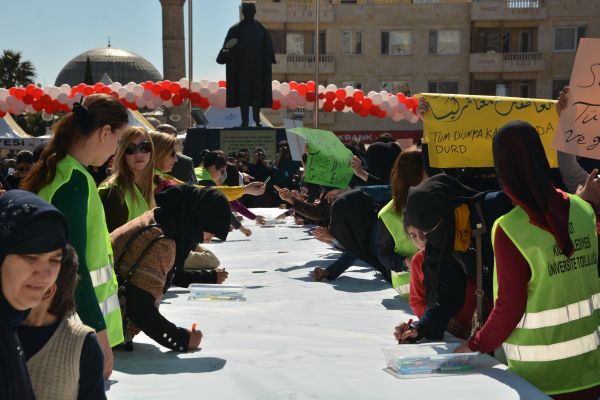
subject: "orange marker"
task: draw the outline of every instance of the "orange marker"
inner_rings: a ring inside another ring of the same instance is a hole
[[[195,323],[192,324],[192,329],[191,329],[193,333],[196,332],[196,328],[197,324]]]

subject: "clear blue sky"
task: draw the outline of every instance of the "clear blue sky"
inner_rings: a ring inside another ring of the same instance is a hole
[[[109,35],[112,46],[134,52],[149,60],[162,74],[162,30],[161,7],[159,0],[0,0],[4,32],[0,37],[0,50],[9,49],[20,51],[25,59],[33,63],[38,73],[37,81],[45,85],[53,84],[59,72],[66,63],[79,54],[94,48],[105,47]],[[216,64],[215,60],[228,28],[238,20],[240,0],[193,0],[194,80],[204,78],[213,80],[224,79],[225,75],[224,67]],[[186,24],[185,29],[187,53],[187,13],[188,5],[187,0],[184,6]]]

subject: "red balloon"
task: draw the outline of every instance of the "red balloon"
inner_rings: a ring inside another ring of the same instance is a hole
[[[362,103],[363,110],[364,109],[369,109],[373,106],[372,101],[370,98],[363,98]]]
[[[323,110],[326,112],[332,112],[334,108],[334,103],[329,101],[326,101],[323,106]]]
[[[346,106],[351,107],[355,104],[355,101],[353,97],[346,97],[345,102]]]
[[[183,103],[183,99],[179,94],[178,96],[177,94],[173,96],[172,101],[173,105],[178,106],[179,106]]]
[[[353,94],[353,98],[357,101],[360,101],[364,99],[364,93],[360,90],[355,90]]]
[[[411,97],[406,99],[405,104],[408,109],[410,109],[410,111],[414,113],[415,112],[418,105],[418,100],[414,98]]]
[[[169,88],[172,83],[170,80],[165,80],[160,83],[161,87],[165,89],[169,89]]]
[[[281,107],[281,102],[277,100],[273,100],[272,105],[272,109],[275,110],[279,110]]]
[[[105,86],[103,83],[99,82],[93,85],[94,89],[98,92],[101,92],[102,90]]]
[[[219,80],[218,83],[219,88],[226,88],[226,81],[222,80]]]
[[[204,97],[201,97],[199,103],[200,107],[203,108],[208,108],[210,105],[208,99]]]
[[[134,110],[138,110],[137,104],[133,103],[129,103],[128,106],[130,109],[136,111]]]
[[[398,99],[401,103],[404,103],[405,102],[407,98],[406,98],[405,94],[400,92],[396,95]]]
[[[32,106],[35,111],[38,112],[42,111],[44,108],[44,103],[43,103],[40,101],[35,101]]]
[[[160,95],[161,99],[166,101],[170,99],[171,99],[171,92],[169,90],[163,89],[160,93]]]
[[[308,81],[307,84],[307,88],[309,91],[313,91],[316,92],[316,85],[314,81]]]
[[[25,91],[28,94],[32,94],[33,92],[37,87],[35,85],[31,84],[30,84],[26,86]]]
[[[366,109],[363,107],[360,112],[359,115],[364,118],[368,116],[369,114],[370,116],[370,113],[368,109]]]
[[[94,93],[94,89],[90,86],[88,86],[84,88],[83,93],[87,96],[88,96]]]
[[[161,85],[157,84],[153,84],[151,89],[154,95],[160,95],[161,91],[163,90]]]
[[[186,97],[187,99],[190,95],[190,93],[189,89],[185,88],[181,88],[180,92],[179,93],[180,96],[185,99]]]
[[[358,103],[354,103],[354,105],[352,107],[353,112],[359,114],[362,110],[362,108],[360,104]]]
[[[325,99],[329,102],[333,102],[336,98],[336,93],[332,91],[329,91],[325,93]]]
[[[20,88],[16,88],[16,89],[13,95],[15,97],[19,100],[22,100],[25,94],[26,94],[25,90],[24,90]]]
[[[316,98],[316,93],[311,91],[309,92],[307,92],[305,97],[308,102],[314,102]]]
[[[42,89],[38,88],[36,88],[33,92],[33,96],[38,99],[44,95],[44,91]]]
[[[7,114],[1,110],[0,111],[0,118],[2,118]]]
[[[198,92],[194,92],[190,94],[190,99],[191,99],[193,103],[199,103],[201,101],[202,97]]]
[[[380,111],[377,116],[379,118],[385,118],[386,114],[387,113],[383,110],[380,110]]]
[[[325,99],[325,94],[321,92],[319,94],[319,99],[321,100]]]
[[[308,92],[308,88],[306,84],[302,83],[300,83],[299,85],[298,83],[297,89],[298,93],[302,96],[306,96],[307,92]]]
[[[34,99],[32,95],[33,94],[27,93],[23,96],[22,100],[25,104],[29,105],[33,104],[34,100]]]
[[[108,94],[110,94],[112,90],[110,87],[105,86],[101,88],[101,93]]]
[[[289,81],[290,90],[294,90],[297,89],[298,85],[299,84],[295,81],[291,81],[290,83]]]
[[[377,105],[373,105],[370,110],[371,115],[373,116],[377,116],[381,110],[380,109]]]
[[[337,100],[335,103],[335,109],[339,112],[343,111],[345,107],[345,105],[344,101],[340,100]]]
[[[152,90],[152,88],[154,84],[154,83],[150,81],[147,81],[142,84],[142,86],[143,86],[145,90]]]
[[[176,94],[180,93],[181,89],[181,85],[180,87],[179,83],[173,83],[169,86],[169,89],[172,93]]]
[[[49,103],[44,106],[44,110],[49,114],[53,114],[57,111],[58,107],[55,106],[54,103]]]
[[[337,89],[335,93],[337,99],[341,100],[345,99],[346,95],[346,93],[344,89]]]

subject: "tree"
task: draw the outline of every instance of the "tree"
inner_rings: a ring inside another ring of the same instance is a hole
[[[34,65],[29,61],[22,60],[22,56],[21,52],[9,50],[4,50],[2,56],[0,56],[0,87],[9,88],[15,86],[25,86],[34,83],[33,79],[37,77]]]

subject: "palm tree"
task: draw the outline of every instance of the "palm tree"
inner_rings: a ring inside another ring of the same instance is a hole
[[[0,87],[9,88],[15,86],[25,86],[32,83],[37,74],[33,65],[30,61],[22,61],[22,57],[21,52],[9,50],[4,50],[2,56],[0,56]]]

